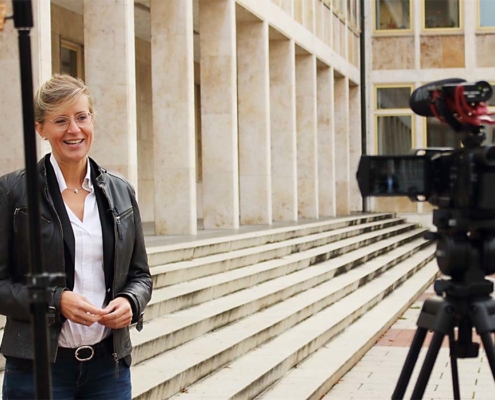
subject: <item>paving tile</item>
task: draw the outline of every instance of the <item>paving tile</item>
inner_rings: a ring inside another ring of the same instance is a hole
[[[416,330],[416,324],[424,301],[435,294],[431,286],[419,298],[386,333],[379,338],[377,342],[361,360],[324,396],[322,400],[383,399],[390,398],[393,392],[408,352]],[[479,356],[477,358],[457,360],[461,395],[461,399],[490,400],[495,399],[495,383],[485,354],[481,345]],[[448,337],[443,342],[427,386],[423,400],[449,400],[453,399],[452,381]],[[404,398],[410,398],[433,334],[428,332],[412,375]],[[480,337],[473,332],[473,341],[480,343]],[[358,389],[350,389],[359,384]]]

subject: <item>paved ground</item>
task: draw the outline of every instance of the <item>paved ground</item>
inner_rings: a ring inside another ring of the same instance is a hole
[[[422,304],[426,298],[435,295],[431,286],[406,312],[362,359],[358,364],[341,379],[324,398],[324,400],[377,399],[390,399],[396,384],[416,329],[416,324]],[[495,384],[484,352],[481,347],[478,358],[458,360],[461,399],[491,400],[495,399]],[[427,400],[454,399],[453,395],[449,354],[448,342],[444,341],[431,376],[423,399]],[[406,393],[405,399],[410,399],[414,385],[425,355],[431,334],[428,334]],[[479,342],[479,337],[473,339]]]

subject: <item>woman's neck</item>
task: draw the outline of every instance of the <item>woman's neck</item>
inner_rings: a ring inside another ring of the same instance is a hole
[[[69,163],[59,160],[57,162],[64,177],[66,184],[68,188],[79,188],[81,187],[87,172],[87,159],[86,157],[79,162]]]

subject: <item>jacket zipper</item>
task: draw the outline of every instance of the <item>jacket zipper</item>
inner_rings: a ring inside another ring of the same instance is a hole
[[[115,295],[115,289],[117,262],[117,236],[115,232],[114,233],[114,272],[112,286],[112,301]],[[117,378],[119,376],[118,365],[118,357],[117,350],[115,344],[115,337],[116,336],[112,335],[113,346],[114,352],[112,353],[115,363],[115,374]],[[110,198],[103,184],[98,183],[98,185],[101,189],[110,206]],[[115,225],[118,230],[119,228],[120,220],[117,219],[113,208],[111,213],[114,215]],[[101,169],[100,172],[101,175]],[[120,229],[119,232],[120,235]]]
[[[63,237],[63,229],[62,224],[54,205],[49,195],[48,188],[49,187],[45,186],[45,196],[49,204],[52,208],[57,218],[59,229],[60,227],[60,232]],[[63,253],[60,258],[61,260],[61,264],[63,268],[63,271],[65,271],[65,259],[63,255]],[[58,346],[55,346],[55,359],[56,361],[58,350]],[[45,182],[47,179],[46,174],[46,170],[45,173]],[[57,341],[59,336],[60,332],[57,336]]]

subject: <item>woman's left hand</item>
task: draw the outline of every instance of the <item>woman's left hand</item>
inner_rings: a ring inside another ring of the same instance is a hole
[[[117,297],[108,304],[104,310],[108,313],[102,316],[98,323],[112,329],[119,329],[130,325],[132,318],[132,309],[130,303],[128,299],[124,297]]]

